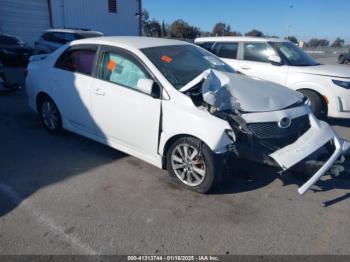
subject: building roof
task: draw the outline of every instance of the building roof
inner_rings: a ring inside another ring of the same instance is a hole
[[[106,37],[90,38],[81,40],[73,41],[72,44],[94,44],[123,46],[127,46],[127,47],[139,49],[151,47],[162,46],[179,45],[190,44],[183,41],[168,39],[156,38],[149,37],[127,36],[109,36],[111,37]]]
[[[266,42],[270,41],[277,42],[285,42],[289,41],[284,39],[278,38],[259,37],[239,36],[221,36],[219,37],[204,37],[195,39],[195,42],[209,42],[214,41],[212,42],[219,41],[231,41],[248,42],[246,41],[253,42]]]

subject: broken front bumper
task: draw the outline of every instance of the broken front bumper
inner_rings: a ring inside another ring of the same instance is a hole
[[[309,114],[311,126],[311,128],[295,142],[270,154],[270,157],[276,161],[283,170],[287,170],[300,162],[330,142],[334,145],[335,150],[329,158],[319,170],[301,187],[299,188],[298,192],[302,195],[323,176],[342,155],[346,155],[350,148],[350,142],[342,140],[328,124],[315,118],[312,114]]]

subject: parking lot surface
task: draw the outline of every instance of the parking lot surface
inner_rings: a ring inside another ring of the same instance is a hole
[[[217,191],[209,195],[203,195],[182,189],[168,177],[167,173],[128,155],[68,132],[61,136],[52,136],[43,129],[39,120],[27,107],[24,90],[0,97],[0,254],[350,254],[350,179],[331,179],[328,175],[301,198],[296,190],[306,179],[305,175],[289,173],[281,175],[267,167],[241,163],[241,167],[234,170]],[[350,140],[350,125],[348,120],[339,121],[331,120],[332,124],[343,138]],[[12,77],[15,81],[22,72],[18,71]]]

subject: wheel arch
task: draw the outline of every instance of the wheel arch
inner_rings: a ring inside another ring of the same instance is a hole
[[[321,94],[318,90],[313,89],[309,88],[301,88],[296,90],[297,91],[302,93],[302,91],[307,91],[312,92],[319,96],[320,97],[324,107],[325,107],[326,110],[328,106],[328,98],[326,98],[326,96]]]
[[[36,96],[36,109],[38,113],[39,111],[39,109],[40,105],[44,98],[48,98],[52,99],[47,93],[40,91],[42,92],[39,92]]]
[[[39,109],[40,109],[39,107],[44,98],[48,98],[53,101],[53,102],[59,111],[61,113],[59,108],[55,100],[47,93],[43,91],[40,91],[36,96],[36,109],[38,113],[40,112]]]

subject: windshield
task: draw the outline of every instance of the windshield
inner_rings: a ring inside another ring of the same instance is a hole
[[[180,89],[207,69],[215,69],[219,71],[234,73],[234,70],[226,64],[210,53],[198,47],[190,45],[177,45],[173,46],[164,46],[148,48],[141,50],[153,63],[176,89]]]
[[[315,60],[308,54],[298,47],[293,43],[289,42],[270,42],[269,44],[286,60],[289,65],[294,66],[312,66],[319,65],[319,63]]]

